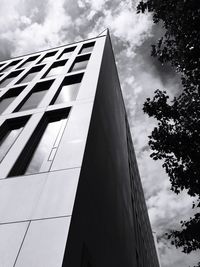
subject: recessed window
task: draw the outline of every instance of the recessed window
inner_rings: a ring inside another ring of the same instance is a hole
[[[42,69],[44,66],[38,66],[40,67],[35,67],[30,70],[21,80],[16,83],[26,83],[31,82]]]
[[[0,68],[1,68],[6,64],[4,63],[2,64],[0,64]]]
[[[52,85],[53,81],[49,81],[47,82],[43,82],[36,84],[30,93],[25,98],[20,104],[15,111],[22,111],[36,108],[42,100],[45,95],[50,87]]]
[[[56,50],[56,52],[52,52],[48,53],[44,56],[40,62],[41,63],[46,63],[52,60],[53,60],[54,57],[57,52]]]
[[[77,75],[72,75],[65,78],[55,96],[51,104],[57,104],[64,103],[75,100],[80,86],[83,75],[84,74],[79,74]]]
[[[4,80],[0,82],[0,86],[1,88],[6,86],[15,78],[22,72],[20,71],[17,71],[10,73]]]
[[[33,56],[35,57],[31,57],[26,60],[21,66],[20,64],[20,68],[23,67],[28,67],[31,63],[32,65],[33,61],[34,61],[39,57],[37,56]]]
[[[94,42],[90,43],[84,44],[79,53],[80,54],[93,52],[92,51],[95,43]]]
[[[32,174],[40,172],[49,170],[49,161],[52,161],[53,158],[52,153],[55,155],[58,146],[63,132],[66,125],[69,110],[58,110],[47,113],[40,122],[38,126],[35,130],[24,150],[18,159],[10,173],[8,177],[13,176],[27,174]]]
[[[59,58],[60,59],[68,59],[71,55],[73,52],[75,48],[76,47],[72,47],[70,48],[66,48],[62,53]]]
[[[22,131],[28,119],[27,117],[23,118],[18,118],[14,120],[8,120],[1,126],[0,131],[0,162],[1,162],[8,152],[18,137]]]
[[[62,74],[63,72],[64,67],[67,61],[66,60],[64,61],[59,61],[53,64],[52,66],[44,77],[50,77]]]
[[[16,60],[12,62],[3,69],[3,71],[8,71],[13,68],[16,64],[17,64],[22,60]]]
[[[16,87],[18,88],[11,89],[0,98],[0,114],[2,114],[5,110],[15,99],[22,91],[25,87]]]
[[[90,55],[86,55],[84,56],[80,56],[75,59],[75,61],[70,69],[70,71],[77,71],[84,70],[86,67],[87,66]]]

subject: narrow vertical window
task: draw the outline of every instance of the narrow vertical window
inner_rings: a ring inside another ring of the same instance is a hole
[[[48,53],[44,56],[40,62],[41,63],[47,63],[52,60],[57,52],[56,50],[56,52],[52,52]]]
[[[85,56],[80,56],[76,58],[70,70],[71,71],[77,71],[84,70],[86,67],[87,66],[90,55],[83,55]]]
[[[6,63],[1,63],[3,64],[0,64],[0,70],[5,64]]]
[[[59,61],[53,64],[52,66],[47,73],[46,73],[44,77],[49,77],[59,75],[63,73],[63,70],[65,65],[67,61],[66,60],[64,61]]]
[[[79,53],[80,54],[87,53],[91,53],[93,49],[95,43],[94,42],[90,43],[84,44]]]
[[[45,95],[46,94],[48,90],[51,86],[53,82],[53,80],[47,82],[43,82],[36,84],[33,89],[24,99],[16,109],[15,111],[22,111],[36,108],[42,100]]]
[[[11,69],[20,62],[20,60],[16,60],[12,62],[6,66],[3,70],[4,71],[9,71]]]
[[[17,87],[19,88],[15,88],[11,89],[5,94],[0,98],[0,114],[2,114],[5,110],[15,99],[22,91],[25,87]]]
[[[68,59],[72,54],[75,49],[75,47],[69,47],[71,48],[66,48],[59,57],[59,59]]]
[[[38,57],[39,56],[33,56],[35,57],[31,57],[27,59],[24,63],[20,65],[21,66],[17,68],[26,67],[27,67],[35,61]]]
[[[9,177],[12,176],[28,174],[32,174],[49,170],[49,161],[52,161],[53,157],[52,155],[56,153],[57,148],[66,124],[69,110],[63,110],[61,112],[57,110],[56,111],[48,113],[45,115],[32,135],[28,143],[19,157],[9,175]]]
[[[66,77],[65,78],[61,85],[52,102],[50,103],[53,104],[57,104],[64,103],[75,100],[80,86],[83,75],[84,74],[80,74],[76,75],[73,75]]]
[[[0,86],[1,88],[6,86],[10,83],[11,83],[12,80],[18,76],[21,72],[22,71],[15,71],[11,73],[7,76],[7,77],[0,82]]]
[[[37,66],[39,67],[35,67],[30,70],[19,82],[16,83],[26,83],[31,82],[42,69],[44,66]]]
[[[8,152],[18,137],[22,131],[24,127],[27,120],[27,116],[26,118],[22,118],[15,120],[9,120],[7,121],[1,126],[0,131],[0,162],[1,162]]]

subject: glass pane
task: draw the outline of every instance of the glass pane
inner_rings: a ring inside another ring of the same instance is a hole
[[[48,77],[58,75],[62,73],[64,66],[57,66],[59,67],[54,67],[51,69],[50,70],[47,74],[46,77]]]
[[[75,62],[74,67],[73,65],[72,71],[76,71],[81,70],[86,68],[88,61],[89,60],[84,60],[86,61]]]
[[[86,53],[88,53],[92,51],[93,50],[93,46],[89,46],[91,47],[83,47],[81,51],[81,54]]]
[[[77,96],[78,90],[80,86],[80,83],[74,83],[76,84],[64,85],[62,88],[57,98],[56,99],[55,104],[64,103],[66,102],[75,100],[76,96]]]
[[[29,174],[36,173],[40,171],[41,167],[45,160],[47,160],[48,156],[49,155],[50,155],[51,150],[53,147],[61,127],[64,120],[66,121],[66,119],[62,119],[58,121],[49,122],[36,148],[28,165],[26,169],[25,174]]]
[[[27,67],[34,61],[28,61],[26,62],[19,67]]]
[[[11,78],[6,78],[5,80],[1,82],[0,86],[1,88],[6,86],[16,77],[9,77]]]
[[[73,52],[74,51],[68,51],[70,52],[65,52],[58,58],[61,59],[68,59],[71,55]]]
[[[8,66],[4,69],[4,71],[8,71],[12,69],[14,66],[12,65]]]
[[[38,71],[34,72],[33,72],[26,74],[28,75],[24,77],[21,81],[21,83],[26,83],[32,81],[38,73]]]
[[[20,128],[9,130],[5,136],[4,136],[0,142],[0,163],[2,160],[5,156],[21,132],[23,128],[24,127],[20,127]]]
[[[47,56],[43,59],[39,62],[41,63],[46,63],[52,60],[53,60],[54,56],[55,55],[51,56]]]
[[[43,91],[39,91],[33,92],[23,105],[20,109],[20,111],[31,109],[33,109],[37,107],[43,98],[46,93],[46,90],[41,90]]]
[[[14,96],[12,97],[5,98],[0,101],[0,113],[1,115],[4,111],[16,97]]]

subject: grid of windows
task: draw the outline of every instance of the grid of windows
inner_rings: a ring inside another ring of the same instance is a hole
[[[65,47],[52,51],[39,53],[14,60],[7,61],[0,64],[1,74],[0,86],[1,90],[0,103],[0,116],[3,115],[4,122],[0,127],[0,164],[21,134],[23,135],[23,130],[28,119],[32,120],[33,115],[39,112],[43,113],[42,119],[37,122],[37,126],[33,132],[31,132],[28,141],[21,149],[22,152],[13,165],[8,176],[26,175],[45,171],[49,171],[51,165],[55,155],[64,130],[66,126],[70,107],[61,108],[56,104],[64,104],[76,100],[77,95],[92,51],[95,43],[92,42],[78,46]],[[20,117],[20,114],[24,114],[25,117]],[[36,75],[41,78],[35,79]],[[25,113],[18,113],[20,111],[24,111]],[[9,119],[12,112],[12,119]],[[28,85],[20,85],[26,83]],[[69,60],[72,63],[68,64]],[[41,106],[39,111],[38,106]]]

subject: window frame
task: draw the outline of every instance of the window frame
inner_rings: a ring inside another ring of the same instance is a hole
[[[19,134],[12,144],[6,152],[2,159],[1,158],[0,163],[2,162],[17,140],[21,134],[24,129],[24,128],[30,117],[26,115],[26,116],[14,118],[10,118],[4,121],[0,127],[0,141],[4,138],[9,130],[14,130],[16,126],[17,127],[23,127],[22,131]]]
[[[70,113],[70,108],[66,108],[62,109],[58,109],[50,111],[45,112],[43,116],[37,125],[37,126],[31,135],[29,139],[15,163],[11,169],[7,177],[8,178],[18,176],[23,176],[41,173],[44,172],[49,172],[50,166],[49,168],[48,160],[51,155],[52,151],[54,147],[49,148],[49,153],[47,157],[47,160],[41,165],[41,169],[38,172],[29,174],[25,174],[27,167],[30,163],[31,159],[32,158],[37,147],[49,122],[50,122],[62,119],[60,118],[66,118],[68,121],[69,111]],[[62,137],[63,132],[60,139],[59,143]],[[64,126],[63,133],[65,129],[65,127]],[[59,146],[59,145],[58,143],[57,150]],[[66,123],[67,125],[67,120]],[[51,162],[52,164],[52,159]]]
[[[24,105],[34,92],[42,91],[46,91],[47,94],[47,92],[51,87],[54,81],[54,79],[50,79],[52,80],[42,81],[35,84],[35,85],[27,94],[22,100],[19,104],[15,109],[14,112],[20,112],[29,110],[38,108],[38,107],[43,99],[44,99],[45,95],[43,97],[39,102],[37,106],[33,108],[22,110],[20,110],[22,107]],[[43,87],[44,89],[41,88]]]

